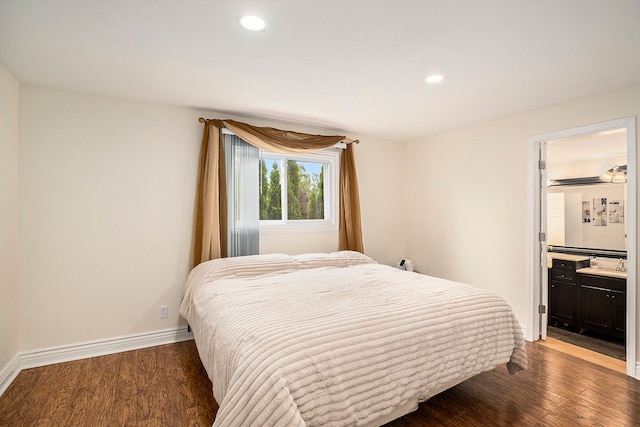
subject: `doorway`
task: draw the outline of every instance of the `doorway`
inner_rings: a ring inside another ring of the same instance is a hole
[[[636,365],[636,227],[636,194],[635,117],[631,117],[536,136],[529,138],[529,266],[529,287],[527,306],[528,313],[526,334],[529,341],[547,338],[548,311],[549,305],[547,255],[549,232],[558,232],[559,228],[555,219],[548,227],[547,220],[547,174],[549,160],[553,165],[554,159],[547,158],[547,149],[553,147],[556,155],[563,142],[583,140],[588,136],[604,136],[619,132],[626,133],[627,179],[627,200],[616,200],[625,205],[626,251],[626,315],[625,330],[627,375],[637,378]],[[604,226],[600,229],[580,226],[590,233],[604,231]],[[567,239],[573,244],[580,241],[583,236],[571,236]],[[590,257],[581,257],[582,268]],[[585,163],[598,164],[597,158]],[[594,178],[607,170],[592,174]],[[610,230],[622,228],[618,224]],[[567,147],[571,144],[563,144]]]

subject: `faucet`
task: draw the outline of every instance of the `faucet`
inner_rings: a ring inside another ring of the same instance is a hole
[[[625,261],[621,258],[620,258],[616,266],[616,271],[625,272],[626,272],[626,268]]]

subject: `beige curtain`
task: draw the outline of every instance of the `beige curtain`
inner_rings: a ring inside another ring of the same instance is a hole
[[[353,151],[353,144],[349,144],[343,151],[341,155],[340,166],[339,199],[339,250],[351,250],[363,253],[364,252],[362,239],[359,195],[354,156]]]
[[[194,229],[194,243],[192,267],[211,259],[226,257],[226,228],[227,220],[226,179],[224,167],[224,152],[222,143],[221,130],[225,127],[250,144],[267,151],[289,154],[295,154],[316,152],[334,145],[339,142],[347,142],[347,148],[341,153],[340,178],[339,249],[363,252],[358,189],[352,143],[357,142],[342,136],[333,136],[313,135],[267,127],[258,127],[231,120],[201,119],[204,129],[200,158]]]
[[[191,267],[194,267],[202,262],[227,256],[226,238],[227,232],[227,203],[224,152],[221,135],[221,129],[217,128],[211,120],[205,120],[200,154],[194,225],[193,247]]]

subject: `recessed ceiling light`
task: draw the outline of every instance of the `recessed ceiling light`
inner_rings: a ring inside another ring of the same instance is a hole
[[[261,18],[257,16],[248,15],[244,16],[240,19],[240,24],[246,29],[252,31],[261,31],[265,29],[266,25],[265,21]]]
[[[442,82],[444,79],[443,75],[435,74],[426,77],[425,80],[426,83],[430,83],[430,84]]]

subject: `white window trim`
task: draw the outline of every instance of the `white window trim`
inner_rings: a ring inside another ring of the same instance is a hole
[[[338,196],[339,186],[339,148],[330,148],[319,152],[311,154],[293,155],[267,152],[261,150],[261,157],[273,159],[287,159],[307,162],[326,163],[327,167],[324,174],[325,214],[325,219],[319,220],[260,220],[260,234],[282,234],[338,232],[338,208],[339,200]],[[286,168],[286,162],[283,162],[281,177],[283,212],[286,218],[286,202],[287,194],[285,190]]]

